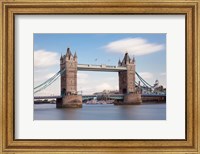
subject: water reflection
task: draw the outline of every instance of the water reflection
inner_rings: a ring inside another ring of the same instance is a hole
[[[84,103],[83,108],[66,108],[56,109],[56,105],[54,104],[46,104],[34,105],[34,120],[166,120],[166,104],[164,103],[162,104],[150,104],[134,105],[130,105],[118,106],[110,104],[86,105]]]

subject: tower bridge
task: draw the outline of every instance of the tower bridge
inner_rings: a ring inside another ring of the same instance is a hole
[[[80,64],[78,66],[78,58],[76,54],[76,51],[74,55],[72,54],[69,48],[67,48],[67,51],[65,55],[60,57],[60,70],[64,70],[65,68],[65,73],[61,75],[61,93],[63,97],[62,100],[62,107],[81,107],[82,105],[82,96],[77,94],[77,71],[79,70],[94,71],[103,71],[118,72],[119,78],[119,93],[122,94],[126,94],[123,99],[123,103],[130,104],[137,104],[142,102],[141,98],[141,94],[135,88],[135,58],[131,59],[128,54],[129,53],[126,53],[122,61],[122,63],[119,59],[118,66],[96,65]]]
[[[60,57],[60,71],[58,72],[52,77],[40,85],[34,88],[34,93],[38,92],[44,89],[50,85],[60,76],[61,78],[61,96],[52,96],[48,98],[56,98],[57,100],[57,107],[63,107],[61,108],[70,107],[82,107],[82,101],[83,97],[91,97],[89,96],[83,96],[78,94],[77,89],[77,71],[97,71],[114,72],[118,72],[119,80],[119,92],[118,96],[114,96],[114,94],[112,97],[120,98],[120,102],[119,99],[116,104],[119,105],[127,104],[131,105],[135,104],[139,104],[142,102],[141,93],[141,89],[138,88],[140,83],[136,86],[135,83],[135,74],[137,75],[140,80],[145,86],[145,88],[152,88],[145,80],[141,78],[137,72],[135,70],[135,59],[133,56],[132,60],[126,52],[122,61],[118,60],[118,65],[114,66],[106,65],[102,65],[82,64],[78,64],[78,58],[76,54],[76,51],[74,55],[71,53],[70,48],[67,48],[67,50],[66,54]],[[35,99],[40,97],[34,97]]]

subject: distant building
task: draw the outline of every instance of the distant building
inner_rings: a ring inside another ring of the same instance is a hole
[[[161,85],[160,85],[158,80],[156,80],[153,87],[153,92],[156,93],[166,93],[166,88],[165,88]]]

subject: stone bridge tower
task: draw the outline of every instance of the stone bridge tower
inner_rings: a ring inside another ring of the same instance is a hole
[[[82,96],[77,94],[77,66],[78,62],[77,61],[77,57],[76,52],[74,55],[71,53],[70,48],[67,48],[67,50],[66,55],[62,56],[61,54],[60,63],[60,70],[66,69],[65,70],[65,71],[61,76],[61,94],[63,98],[62,103],[62,107],[82,107]]]
[[[119,74],[119,93],[124,94],[125,94],[124,98],[124,102],[122,103],[133,104],[137,104],[142,102],[141,95],[141,94],[136,91],[135,86],[135,58],[131,59],[128,54],[129,53],[125,53],[125,55],[122,61],[122,63],[119,59],[118,66],[122,66],[127,68],[127,70],[125,71],[120,71]]]

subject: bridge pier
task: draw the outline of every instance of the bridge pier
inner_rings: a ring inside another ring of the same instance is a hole
[[[131,104],[129,105],[133,104],[131,105],[137,104],[141,104],[142,102],[141,94],[137,93],[131,93],[124,96],[123,104],[126,104],[128,105]]]
[[[114,105],[137,105],[142,103],[142,101],[141,94],[137,93],[130,93],[123,96],[125,97],[121,100],[116,100],[114,103]]]
[[[80,95],[68,95],[61,98],[58,98],[56,101],[56,108],[81,108],[82,106],[82,96]]]
[[[82,106],[82,96],[80,95],[68,95],[64,97],[63,96],[63,100],[62,107],[65,108],[81,108]]]

